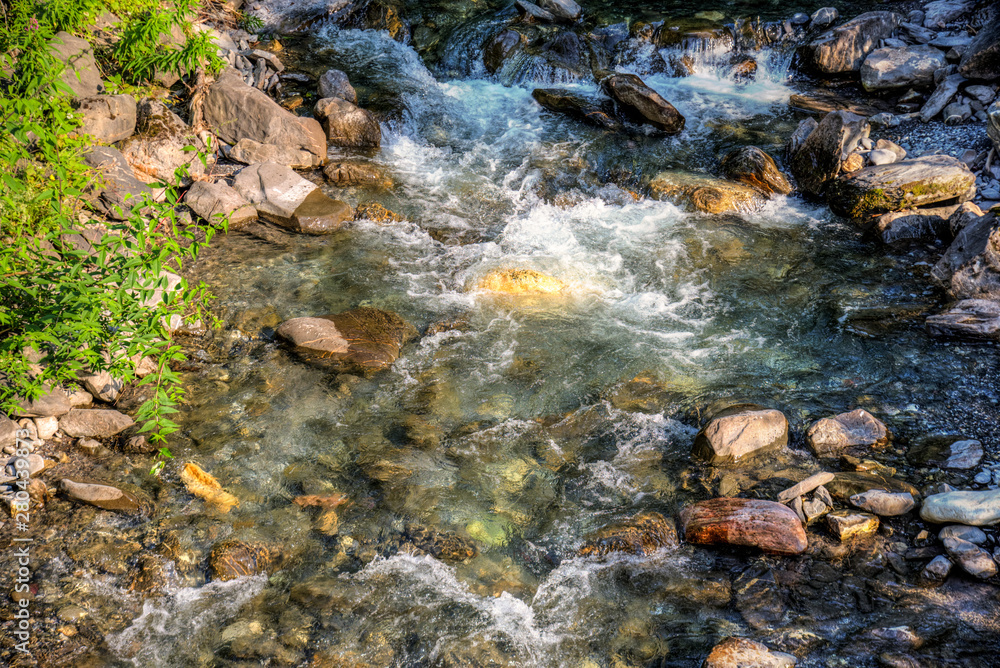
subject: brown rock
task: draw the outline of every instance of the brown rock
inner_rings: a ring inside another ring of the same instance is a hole
[[[203,499],[212,507],[223,513],[228,513],[231,508],[239,506],[239,502],[237,498],[224,490],[215,478],[193,463],[187,463],[179,476],[191,494]]]
[[[372,113],[340,98],[324,98],[317,102],[315,108],[316,117],[322,122],[330,145],[348,148],[378,148],[381,142],[381,127]]]
[[[809,544],[800,520],[792,510],[775,502],[750,499],[730,498],[717,498],[689,505],[680,514],[682,533],[687,542],[698,544],[719,544],[754,547],[770,553],[793,555],[802,553]]]
[[[649,124],[667,133],[674,134],[682,131],[686,120],[671,104],[650,88],[637,76],[632,74],[614,74],[600,82],[602,87],[609,96],[616,101],[624,114],[638,124]]]
[[[233,580],[239,577],[256,575],[268,572],[274,565],[271,551],[265,544],[228,539],[214,545],[210,554],[209,563],[213,579],[221,581]]]
[[[405,221],[404,217],[388,209],[378,202],[365,202],[358,205],[355,211],[354,220],[369,220],[381,224],[396,223]]]
[[[654,199],[669,201],[688,210],[716,214],[731,212],[752,212],[760,209],[764,203],[764,199],[756,189],[743,184],[707,175],[677,171],[661,172],[653,178],[649,186],[651,195]]]
[[[384,189],[390,189],[393,184],[392,180],[378,167],[367,163],[355,161],[332,162],[324,168],[323,173],[329,183],[339,187],[357,186]]]
[[[792,193],[792,187],[785,176],[779,171],[773,158],[762,150],[753,146],[747,146],[730,151],[722,160],[721,167],[726,178],[744,183],[756,189],[769,197],[775,194],[788,194]]]
[[[867,513],[849,510],[839,510],[829,513],[826,517],[827,525],[831,532],[841,541],[845,541],[854,537],[873,534],[879,527],[879,519],[874,515]]]
[[[855,495],[863,493],[873,489],[880,489],[892,492],[907,492],[919,498],[919,490],[910,484],[885,474],[873,472],[858,472],[844,472],[836,473],[834,479],[825,485],[829,492],[837,499],[844,501]]]
[[[855,172],[865,167],[865,161],[862,155],[856,152],[850,154],[843,162],[841,166],[841,173],[848,173]]]
[[[137,497],[129,492],[111,484],[80,479],[63,478],[60,482],[60,488],[69,498],[86,503],[105,510],[127,512],[138,512],[140,508],[140,503]]]
[[[791,668],[797,663],[793,655],[780,652],[774,652],[761,643],[743,637],[729,637],[724,640],[714,647],[701,668]]]
[[[806,436],[807,443],[817,456],[831,456],[837,454],[839,450],[854,446],[884,446],[888,441],[888,432],[884,424],[862,408],[850,412],[819,420],[810,427]]]
[[[612,553],[622,553],[648,555],[663,547],[673,546],[677,544],[677,535],[673,524],[657,512],[642,512],[624,522],[605,527],[589,538],[579,552],[580,556],[602,556]]]
[[[526,41],[525,37],[516,31],[509,29],[505,29],[488,40],[483,50],[483,57],[485,66],[488,72],[493,74],[499,71],[503,65],[522,45]]]
[[[745,457],[773,451],[785,447],[788,441],[788,421],[780,411],[749,405],[738,405],[725,410],[711,418],[695,439],[692,456],[715,465],[734,463]]]

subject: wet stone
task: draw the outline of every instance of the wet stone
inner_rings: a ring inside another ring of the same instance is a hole
[[[985,550],[968,541],[957,538],[949,537],[941,540],[949,556],[969,574],[981,579],[987,579],[997,574],[997,564],[989,553]]]
[[[588,539],[578,553],[582,556],[602,556],[613,553],[622,553],[648,555],[664,547],[676,546],[677,542],[677,534],[672,522],[655,512],[642,512],[622,523],[611,525],[602,529]]]
[[[951,525],[943,528],[937,536],[943,541],[947,538],[957,538],[978,545],[984,545],[988,540],[986,533],[976,527],[961,525]]]
[[[858,471],[856,472],[842,472],[836,473],[834,479],[825,485],[834,498],[846,501],[852,496],[876,489],[891,492],[906,492],[918,498],[920,492],[916,487],[891,476],[888,472],[870,471]]]
[[[683,537],[688,542],[696,544],[717,544],[753,547],[772,553],[794,555],[804,551],[808,543],[801,521],[792,510],[775,502],[734,498],[719,498],[693,504],[683,509],[680,515]]]
[[[809,429],[806,436],[807,442],[817,456],[830,456],[847,447],[858,446],[878,447],[888,442],[888,432],[884,424],[862,409],[853,411],[817,421]]]
[[[267,572],[274,564],[271,550],[265,544],[236,540],[225,540],[213,546],[209,559],[209,564],[213,580],[226,581],[245,576],[256,575]]]
[[[89,504],[104,510],[127,512],[138,512],[141,508],[139,500],[135,495],[112,484],[85,480],[76,480],[69,478],[63,478],[60,483],[60,488],[69,498]]]
[[[449,563],[457,563],[465,561],[474,557],[479,553],[473,542],[453,532],[440,531],[429,527],[413,524],[407,524],[404,529],[403,539],[418,550]]]
[[[921,577],[926,580],[937,583],[944,582],[953,567],[953,563],[945,555],[937,555],[925,567],[921,573]]]
[[[790,668],[796,665],[796,658],[790,654],[772,651],[764,644],[747,638],[731,637],[724,640],[714,647],[702,665],[702,668],[748,668],[752,666],[756,668]]]
[[[775,194],[782,194],[786,195],[792,192],[792,187],[785,176],[779,171],[773,158],[762,150],[753,146],[735,149],[723,157],[721,165],[723,172],[728,179],[744,183],[758,190],[769,197]]]
[[[930,467],[937,467],[960,470],[966,470],[974,468],[982,461],[984,454],[982,444],[978,440],[956,435],[926,436],[907,452],[907,459],[912,465]]]
[[[692,456],[715,465],[735,463],[744,458],[769,452],[785,447],[788,441],[788,421],[780,411],[753,406],[743,406],[737,405],[714,415],[696,437],[693,449]]]
[[[896,516],[905,514],[915,507],[914,497],[909,493],[893,493],[875,489],[859,494],[850,497],[851,504],[880,516]]]
[[[1000,522],[1000,490],[988,490],[986,491],[953,491],[932,495],[925,498],[921,506],[920,516],[924,521],[936,523],[957,523],[974,526],[988,526]]]
[[[838,510],[830,513],[826,516],[827,525],[831,532],[841,541],[845,541],[855,537],[873,534],[879,528],[879,521],[876,516],[868,513],[848,510]]]

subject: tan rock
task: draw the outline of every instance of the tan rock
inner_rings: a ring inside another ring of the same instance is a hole
[[[476,285],[477,289],[514,295],[529,294],[552,294],[561,292],[568,287],[563,281],[530,269],[508,269],[495,269],[486,274]]]
[[[715,646],[703,664],[703,668],[790,668],[796,664],[794,655],[771,651],[767,646],[747,638],[735,637],[729,637]]]
[[[821,419],[812,425],[807,432],[806,439],[809,446],[817,456],[830,456],[845,448],[855,446],[882,446],[888,442],[888,431],[883,423],[862,408],[850,412],[841,414],[834,417]]]
[[[751,212],[760,209],[764,203],[764,198],[757,190],[747,185],[712,176],[685,172],[674,171],[659,173],[649,184],[650,194],[654,199],[668,201],[689,210],[715,214],[730,212]]]
[[[657,512],[642,512],[622,523],[614,524],[604,528],[588,539],[578,553],[582,556],[599,556],[614,553],[623,553],[648,555],[661,548],[678,544],[674,525]]]
[[[763,454],[784,447],[788,441],[788,421],[780,411],[749,405],[737,405],[712,417],[696,437],[692,453],[694,457],[716,465],[734,463],[751,455]]]

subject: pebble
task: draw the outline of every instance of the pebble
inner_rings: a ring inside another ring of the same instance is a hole
[[[879,528],[879,520],[875,515],[851,510],[840,510],[829,513],[826,517],[827,524],[831,532],[842,541],[861,535],[868,535],[874,533]]]
[[[953,565],[949,558],[943,555],[939,555],[932,559],[923,570],[921,574],[921,578],[934,582],[943,582],[947,577],[950,572]]]
[[[943,528],[938,535],[943,542],[946,538],[955,538],[967,541],[977,545],[982,545],[986,543],[988,539],[987,535],[981,530],[975,527],[963,525],[950,525]]]
[[[980,471],[974,478],[974,482],[978,484],[987,484],[991,482],[993,477],[991,473],[987,471]]]

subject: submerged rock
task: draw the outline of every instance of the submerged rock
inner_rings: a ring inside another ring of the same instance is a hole
[[[919,517],[925,521],[940,524],[947,523],[957,523],[975,526],[990,526],[1000,522],[1000,490],[988,490],[986,491],[952,491],[929,496],[923,501]]]
[[[478,550],[473,542],[453,532],[447,532],[423,526],[412,524],[408,524],[404,527],[403,538],[414,548],[449,563],[461,563],[478,555]]]
[[[933,436],[922,439],[906,453],[907,458],[910,463],[919,466],[937,466],[943,468],[965,470],[977,467],[984,456],[982,444],[978,440],[955,435],[951,436]]]
[[[369,220],[381,224],[386,224],[396,222],[402,222],[406,219],[401,215],[394,212],[377,202],[360,202],[355,211],[354,221]]]
[[[693,504],[683,509],[680,514],[682,533],[687,542],[698,544],[721,544],[754,547],[770,553],[793,555],[802,553],[809,544],[800,519],[791,509],[775,502],[741,498],[718,498]]]
[[[822,195],[828,184],[841,173],[843,164],[855,150],[861,141],[869,136],[870,128],[868,122],[862,117],[846,111],[835,111],[826,115],[816,127],[804,138],[798,137],[799,147],[793,151],[795,140],[790,148],[790,166],[800,188],[807,193],[816,196]],[[801,133],[797,130],[796,135],[804,134],[804,129],[812,126],[805,120],[800,127]]]
[[[299,232],[316,235],[334,232],[353,217],[353,212],[347,204],[327,197],[316,185],[300,176],[289,167],[273,163],[262,163],[244,168],[234,178],[234,189],[254,205],[261,216],[279,225]]]
[[[934,73],[947,65],[944,52],[932,46],[924,45],[917,45],[901,48],[884,48],[873,51],[864,61],[860,70],[862,84],[867,91],[875,91],[924,86],[928,86],[934,84]]]
[[[239,500],[231,494],[225,491],[215,478],[193,463],[187,463],[180,474],[180,478],[190,493],[206,501],[210,506],[223,513],[227,513],[234,507],[239,506]]]
[[[759,191],[747,185],[707,175],[686,172],[672,171],[659,173],[652,180],[649,186],[651,195],[654,199],[669,201],[689,210],[715,214],[756,211],[763,206],[764,200]]]
[[[794,655],[770,650],[766,645],[746,638],[738,637],[729,637],[724,640],[714,647],[702,665],[703,668],[791,668],[796,665],[796,659]]]
[[[858,536],[870,535],[877,531],[879,524],[879,518],[872,514],[850,510],[836,510],[826,516],[827,527],[842,542]]]
[[[901,23],[901,16],[892,12],[878,11],[862,14],[851,20],[824,33],[799,49],[806,62],[822,73],[835,74],[859,70],[866,56],[876,48],[880,40],[890,37],[893,31]]]
[[[530,269],[501,268],[492,270],[479,280],[475,287],[480,290],[484,290],[513,295],[548,294],[555,294],[567,289],[568,285],[561,280]]]
[[[229,581],[240,577],[256,575],[269,572],[275,565],[271,550],[264,544],[232,539],[226,539],[214,545],[210,553],[209,562],[212,578],[219,581]]]
[[[779,411],[751,405],[737,405],[723,411],[712,417],[697,435],[691,455],[715,465],[734,463],[749,456],[770,452],[785,447],[788,441],[788,422],[785,416]]]
[[[678,543],[676,531],[672,522],[655,512],[642,512],[624,522],[611,525],[603,528],[587,539],[584,545],[578,553],[582,556],[602,556],[613,553],[622,553],[648,555],[664,547],[674,546]]]
[[[417,335],[415,328],[394,313],[368,307],[363,307],[336,314],[317,317],[294,318],[283,323],[277,328],[277,334],[294,345],[296,352],[312,363],[335,370],[351,370],[365,374],[375,373],[389,367],[398,357],[402,346]]]
[[[817,456],[830,456],[845,448],[855,446],[882,446],[888,442],[888,432],[885,425],[862,408],[838,415],[832,418],[824,418],[813,424],[807,432],[806,439],[809,446]]]
[[[970,339],[1000,339],[1000,302],[980,299],[968,299],[959,302],[944,313],[930,316],[926,319],[925,324],[928,333],[933,336],[945,338]]]
[[[754,146],[748,146],[735,149],[724,156],[721,163],[721,168],[727,179],[744,183],[756,189],[768,197],[778,194],[786,195],[791,193],[793,189],[785,176],[781,173],[772,157],[762,150]]]
[[[607,100],[599,100],[583,95],[560,89],[552,89],[536,88],[532,93],[532,97],[541,105],[548,110],[567,115],[595,126],[611,130],[619,130],[622,126],[613,116],[614,111],[613,104]]]
[[[974,193],[975,177],[965,164],[953,157],[942,155],[932,155],[879,166],[870,166],[850,174],[843,175],[831,182],[828,191],[828,200],[833,211],[850,218],[861,219],[871,215],[954,200],[965,201]]]
[[[75,480],[71,478],[63,478],[60,482],[60,488],[69,498],[89,504],[104,510],[127,512],[138,512],[141,508],[139,500],[135,495],[112,484],[85,480]]]
[[[631,120],[640,124],[648,124],[671,135],[681,132],[685,125],[685,119],[676,108],[643,82],[638,76],[630,74],[614,74],[601,81],[602,88],[618,105],[623,114]]]

